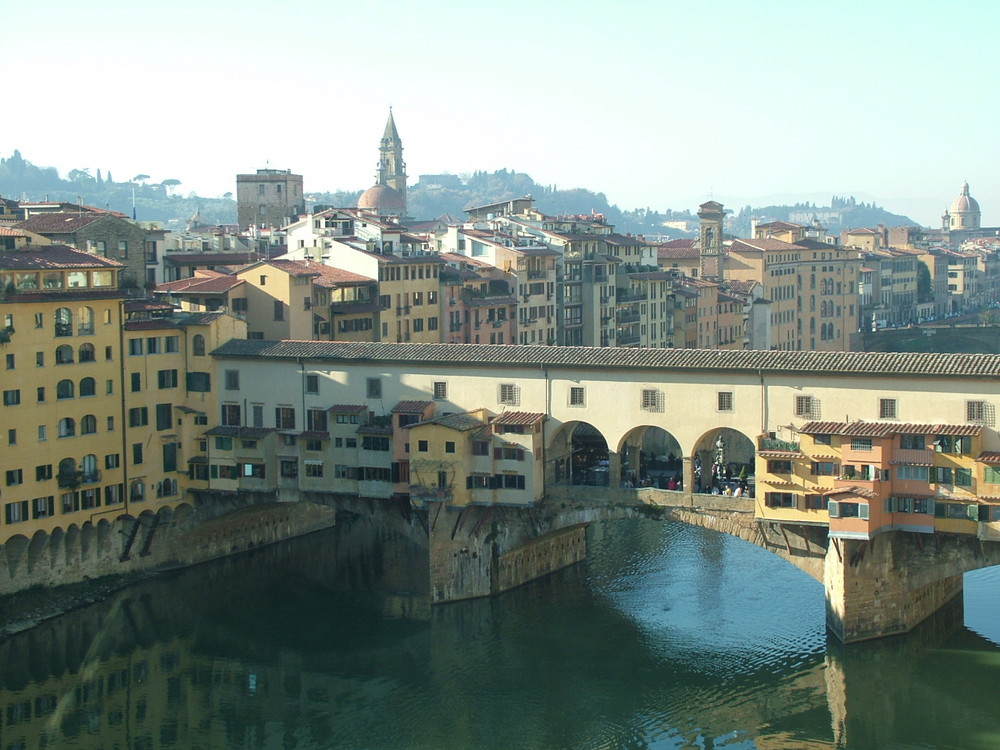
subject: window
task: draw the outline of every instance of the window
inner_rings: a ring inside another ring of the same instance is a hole
[[[5,473],[5,482],[7,486],[14,486],[23,484],[23,470],[19,468],[17,469],[7,470]]]
[[[57,348],[55,354],[55,362],[57,365],[70,364],[74,362],[74,352],[71,346],[66,345],[62,345]]]
[[[879,400],[879,419],[897,419],[898,414],[897,407],[897,400],[892,398],[883,398]]]
[[[40,352],[36,352],[36,367],[43,367],[45,358],[44,356],[44,352],[38,351]]]
[[[836,476],[839,471],[839,465],[833,462],[813,462],[811,468],[811,474],[817,476]]]
[[[295,429],[295,411],[293,407],[276,407],[275,414],[275,425],[277,429]]]
[[[418,452],[428,452],[429,447],[427,440],[418,440]]]
[[[456,452],[456,443],[453,441],[445,441],[445,453],[450,453],[452,454]]]
[[[224,375],[225,390],[239,390],[239,370],[225,370]]]
[[[75,436],[76,432],[75,425],[75,421],[71,418],[61,418],[58,423],[58,437],[62,438]]]
[[[188,372],[186,375],[186,390],[190,392],[209,392],[211,388],[210,373],[206,372]]]
[[[717,411],[728,412],[733,411],[733,392],[717,392]]]
[[[936,484],[940,484],[951,485],[953,482],[953,473],[951,467],[930,467],[930,475],[929,482]]]
[[[323,477],[323,466],[322,462],[312,461],[305,461],[305,472],[307,477],[319,478]]]
[[[104,461],[105,469],[109,470],[119,468],[120,464],[120,454],[109,454],[105,456],[105,463]]]
[[[996,466],[986,466],[984,470],[984,482],[991,484],[1000,484],[1000,467]]]
[[[158,371],[158,387],[161,389],[176,388],[178,383],[177,369],[170,369],[168,370],[162,370]]]
[[[581,407],[585,406],[585,388],[580,386],[572,386],[569,390],[569,406]]]
[[[376,451],[390,451],[390,441],[388,437],[384,436],[377,436],[367,435],[362,437],[362,449]]]
[[[172,425],[172,404],[168,403],[156,405],[156,427],[157,431],[170,429]]]
[[[322,409],[309,409],[307,412],[307,417],[306,430],[316,432],[328,432],[328,420],[326,411]]]
[[[983,424],[987,422],[987,405],[985,401],[966,401],[966,421],[969,422]]]
[[[132,372],[134,373],[130,373],[130,390],[133,392],[137,392],[141,390],[141,373],[137,372]]]
[[[28,500],[9,503],[5,504],[5,520],[7,524],[16,524],[28,520]]]
[[[852,438],[851,443],[851,451],[872,451],[872,440],[869,438]]]
[[[3,390],[3,406],[11,406],[20,404],[20,393],[19,389]]]
[[[225,451],[231,451],[233,448],[233,440],[231,437],[221,436],[216,436],[214,442],[215,449]]]
[[[305,380],[305,392],[311,394],[319,394],[319,376],[315,374],[307,374]]]
[[[160,353],[160,341],[158,337],[147,337],[146,342],[146,350],[147,354],[156,354]]]
[[[79,395],[82,397],[96,396],[96,383],[95,378],[87,377],[82,379],[81,380],[79,386]]]
[[[229,426],[241,426],[241,412],[239,404],[223,404],[221,408],[222,425]]]
[[[168,353],[175,353],[179,351],[179,336],[166,336],[164,339],[164,350]]]
[[[32,500],[32,517],[35,519],[54,516],[54,496],[37,497]]]
[[[382,399],[382,383],[380,378],[367,378],[366,383],[366,390],[367,398],[376,399]]]
[[[641,393],[640,408],[647,411],[660,412],[664,412],[664,395],[661,390],[651,389],[643,389]]]
[[[972,473],[971,469],[965,468],[955,468],[954,473],[954,482],[956,486],[968,487],[972,487]]]
[[[807,494],[804,499],[805,501],[805,508],[808,510],[826,510],[826,502],[824,496],[817,494]]]
[[[775,508],[796,508],[795,497],[792,493],[782,492],[767,492],[765,495],[765,506]]]
[[[794,411],[795,416],[805,418],[812,418],[813,414],[813,404],[814,400],[812,396],[795,396]]]
[[[36,474],[35,472],[36,481],[46,481],[52,478],[52,464],[46,464],[37,466],[36,467]]]
[[[73,381],[66,379],[57,382],[56,395],[57,399],[61,400],[74,398],[75,392],[75,387]]]
[[[162,447],[162,463],[164,472],[173,472],[177,471],[177,467],[178,443],[165,443]]]
[[[38,425],[38,441],[45,441],[47,434],[47,429],[46,425]]]
[[[279,473],[282,478],[296,478],[298,475],[298,464],[297,460],[291,459],[282,459],[279,463]]]
[[[929,481],[929,467],[903,464],[896,466],[896,475],[898,480],[906,480],[926,482]]]
[[[447,399],[448,388],[447,387],[447,382],[443,381],[435,381],[433,384],[433,398],[436,400],[443,400]]]
[[[507,383],[498,385],[498,401],[501,405],[520,406],[520,387],[514,384]]]
[[[248,299],[244,297],[245,298],[232,298],[232,308],[234,312],[242,313],[246,313],[248,310]]]
[[[829,446],[832,444],[831,435],[827,434],[817,434],[813,436],[813,440],[816,445],[824,445]]]
[[[481,441],[477,440],[472,442],[472,455],[481,456],[489,456],[489,441]],[[1000,470],[998,470],[998,476],[1000,476]],[[997,483],[1000,483],[999,479]]]
[[[859,518],[865,520],[869,519],[869,505],[865,503],[847,502],[829,501],[828,508],[830,518]]]
[[[126,258],[128,255],[128,242],[125,240],[118,240],[118,252],[119,258]]]
[[[284,307],[283,302],[279,300],[275,300],[273,303],[273,317],[274,321],[284,321]]]
[[[768,460],[767,465],[767,469],[768,473],[777,474],[792,474],[792,462],[789,460]]]
[[[971,437],[967,436],[960,436],[938,435],[933,442],[934,450],[941,453],[961,455],[968,455],[971,451]]]
[[[6,369],[11,370],[15,369],[15,354],[6,354],[5,357],[6,365]]]
[[[96,434],[97,430],[97,418],[93,415],[85,415],[80,422],[80,431],[81,435]]]
[[[926,438],[922,435],[905,435],[900,435],[900,448],[906,450],[926,450]]]
[[[148,424],[148,407],[137,407],[129,409],[129,426],[134,427],[143,426]]]
[[[193,356],[205,356],[205,340],[204,336],[200,334],[196,334],[192,339],[192,350]]]

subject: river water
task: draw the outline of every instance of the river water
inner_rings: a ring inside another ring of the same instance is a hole
[[[589,530],[589,561],[493,599],[429,607],[426,555],[417,540],[360,519],[324,532],[141,583],[87,609],[78,610],[0,643],[0,750],[48,747],[140,750],[194,748],[379,749],[818,748],[1000,748],[1000,568],[967,575],[965,599],[910,635],[844,648],[825,634],[822,586],[779,559],[738,539],[677,523],[635,520],[596,524]]]

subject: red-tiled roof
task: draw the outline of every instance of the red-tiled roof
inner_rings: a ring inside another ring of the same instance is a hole
[[[799,432],[805,434],[833,434],[854,437],[883,437],[902,434],[922,435],[939,434],[957,436],[978,436],[982,430],[981,425],[964,424],[960,425],[938,424],[921,424],[890,422],[874,422],[856,421],[851,423],[811,421],[799,428]]]
[[[545,413],[536,413],[513,411],[506,411],[495,417],[492,421],[493,424],[506,425],[531,425],[546,417]]]
[[[97,213],[53,213],[37,214],[15,224],[15,228],[23,229],[40,234],[54,234],[73,233],[90,224],[107,216],[107,214]]]
[[[423,413],[428,407],[432,405],[433,401],[413,400],[401,401],[394,406],[391,411],[393,413]]]
[[[982,452],[976,459],[977,462],[993,465],[1000,465],[1000,452]]]
[[[117,261],[89,253],[64,245],[49,245],[41,246],[33,245],[19,250],[0,252],[0,269],[9,270],[45,270],[87,268],[121,268],[125,265]]]

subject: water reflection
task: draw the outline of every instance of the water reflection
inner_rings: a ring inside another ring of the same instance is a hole
[[[0,748],[366,748],[833,748],[935,747],[992,748],[1000,746],[990,689],[996,682],[1000,647],[963,625],[961,606],[949,609],[915,634],[844,649],[824,636],[822,586],[751,544],[683,525],[640,521],[600,524],[591,529],[589,561],[498,598],[429,607],[426,551],[420,540],[360,519],[332,530],[152,581],[121,592],[111,600],[60,618],[0,644]],[[980,617],[987,605],[978,600],[969,609]]]

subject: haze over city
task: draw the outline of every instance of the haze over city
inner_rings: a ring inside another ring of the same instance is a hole
[[[38,166],[111,171],[118,182],[139,174],[182,181],[179,192],[215,197],[235,189],[235,174],[268,166],[304,174],[307,191],[357,190],[373,184],[377,138],[391,105],[402,137],[411,183],[420,175],[506,168],[528,173],[539,183],[598,190],[622,208],[692,209],[711,197],[733,207],[805,200],[827,204],[831,195],[854,195],[933,227],[966,179],[983,209],[983,225],[994,224],[1000,191],[991,178],[996,164],[995,111],[983,85],[994,67],[990,24],[980,23],[993,9],[983,1],[964,4],[960,19],[943,3],[814,5],[785,2],[689,4],[639,2],[507,3],[503,7],[452,2],[416,3],[291,2],[258,8],[235,2],[140,4],[104,0],[84,5],[59,0],[10,8],[4,56],[22,80],[43,88],[48,104],[6,120],[0,157],[17,150]]]

